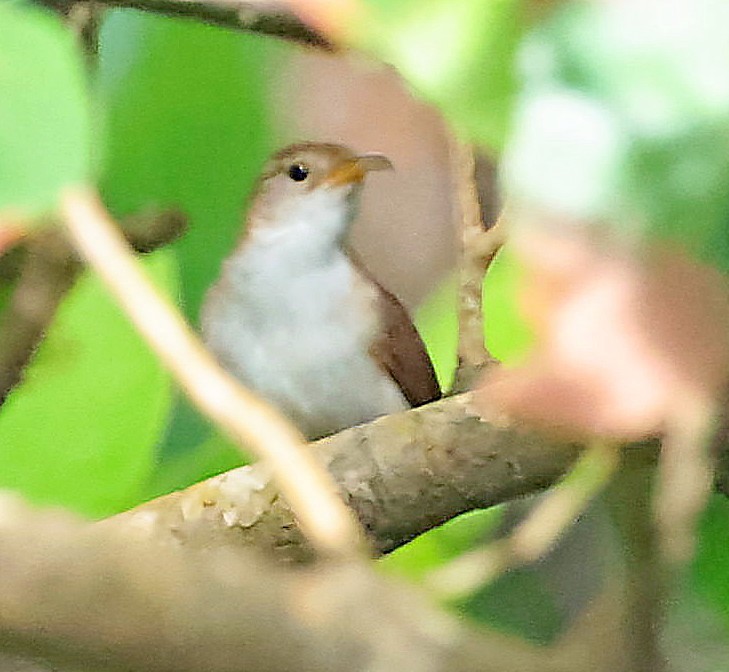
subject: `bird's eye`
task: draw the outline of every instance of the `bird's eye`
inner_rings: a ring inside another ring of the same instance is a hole
[[[301,182],[305,180],[309,173],[308,167],[302,164],[292,164],[288,170],[288,176],[293,180],[297,182]]]

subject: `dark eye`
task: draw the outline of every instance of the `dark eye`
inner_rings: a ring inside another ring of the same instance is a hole
[[[304,181],[307,177],[309,173],[309,168],[302,164],[292,164],[288,170],[288,176],[293,180],[297,182]]]

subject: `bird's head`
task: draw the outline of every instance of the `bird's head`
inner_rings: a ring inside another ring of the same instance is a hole
[[[342,145],[308,142],[291,145],[274,154],[265,166],[254,195],[248,219],[249,234],[275,238],[293,237],[335,242],[341,241],[356,212],[362,185],[367,172],[393,168],[391,163],[384,155],[374,153],[358,155]]]

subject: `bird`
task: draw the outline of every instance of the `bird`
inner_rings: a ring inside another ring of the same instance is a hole
[[[348,245],[348,233],[356,217],[366,173],[393,168],[390,160],[378,153],[357,154],[343,145],[302,141],[279,150],[269,159],[254,189],[240,239],[222,265],[220,275],[205,296],[201,312],[201,327],[204,342],[223,368],[276,407],[311,441],[389,414],[433,401],[441,396],[434,369],[423,342],[401,302],[375,280]]]

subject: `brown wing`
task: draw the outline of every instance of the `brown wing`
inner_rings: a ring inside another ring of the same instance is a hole
[[[373,281],[379,291],[378,304],[381,321],[381,334],[370,349],[382,367],[394,380],[411,406],[419,406],[439,398],[441,393],[431,361],[424,345],[407,312],[395,296]]]

